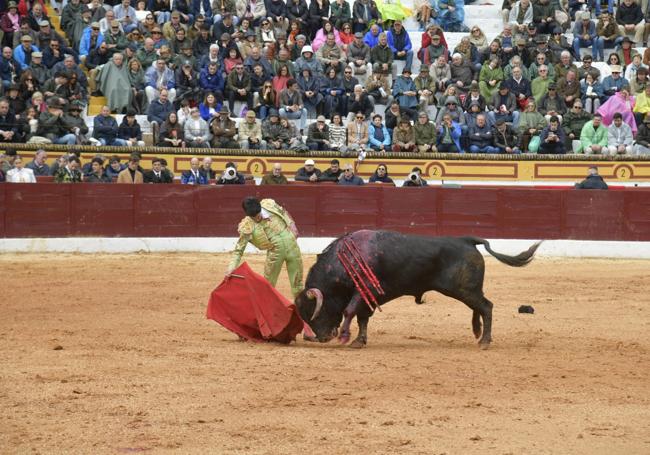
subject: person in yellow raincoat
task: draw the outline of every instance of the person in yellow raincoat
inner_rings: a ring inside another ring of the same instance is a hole
[[[402,5],[401,0],[374,0],[381,15],[382,20],[391,22],[397,20],[403,20],[408,17],[412,16],[412,10]]]
[[[254,197],[246,197],[242,204],[243,209],[247,216],[238,225],[239,239],[234,249],[232,259],[227,270],[227,276],[240,265],[245,248],[249,242],[259,249],[268,251],[264,271],[264,277],[275,287],[284,262],[286,263],[292,293],[294,297],[303,289],[303,266],[301,254],[297,241],[298,231],[294,221],[288,212],[272,199],[262,199],[261,201]]]

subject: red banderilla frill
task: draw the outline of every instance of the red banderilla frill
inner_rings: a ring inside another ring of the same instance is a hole
[[[378,279],[365,259],[356,245],[352,241],[345,240],[344,244],[357,260],[362,269],[379,295],[384,295],[385,293],[383,289],[380,284]]]
[[[352,242],[344,240],[345,249],[337,252],[337,255],[346,272],[352,280],[360,295],[368,306],[373,312],[377,308],[382,311],[372,291],[365,282],[369,282],[379,296],[385,294],[376,276],[363,256],[356,245]]]

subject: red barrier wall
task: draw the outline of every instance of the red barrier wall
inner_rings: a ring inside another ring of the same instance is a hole
[[[491,238],[579,239],[594,240],[650,240],[650,189],[633,188],[617,191],[578,191],[570,189],[500,188],[422,188],[309,186],[295,185],[262,187],[258,186],[198,187],[179,185],[60,184],[40,183],[36,184],[0,184],[0,237],[116,236],[120,237],[235,236],[237,224],[242,217],[241,202],[245,195],[274,198],[289,210],[296,220],[303,236],[333,236],[363,228],[380,228],[432,235],[473,235]]]

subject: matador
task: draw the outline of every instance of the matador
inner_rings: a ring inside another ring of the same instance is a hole
[[[240,236],[234,250],[232,259],[228,267],[227,275],[240,265],[245,248],[249,242],[259,249],[268,251],[264,271],[264,277],[275,287],[283,264],[286,263],[292,293],[294,297],[303,289],[303,266],[301,254],[297,241],[298,232],[295,223],[289,213],[272,199],[264,199],[260,201],[253,197],[247,197],[241,204],[247,216],[239,223],[238,230]]]

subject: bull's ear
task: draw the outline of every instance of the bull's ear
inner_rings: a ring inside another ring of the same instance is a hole
[[[316,297],[314,293],[310,290],[306,291],[306,297],[310,299],[315,299]]]

